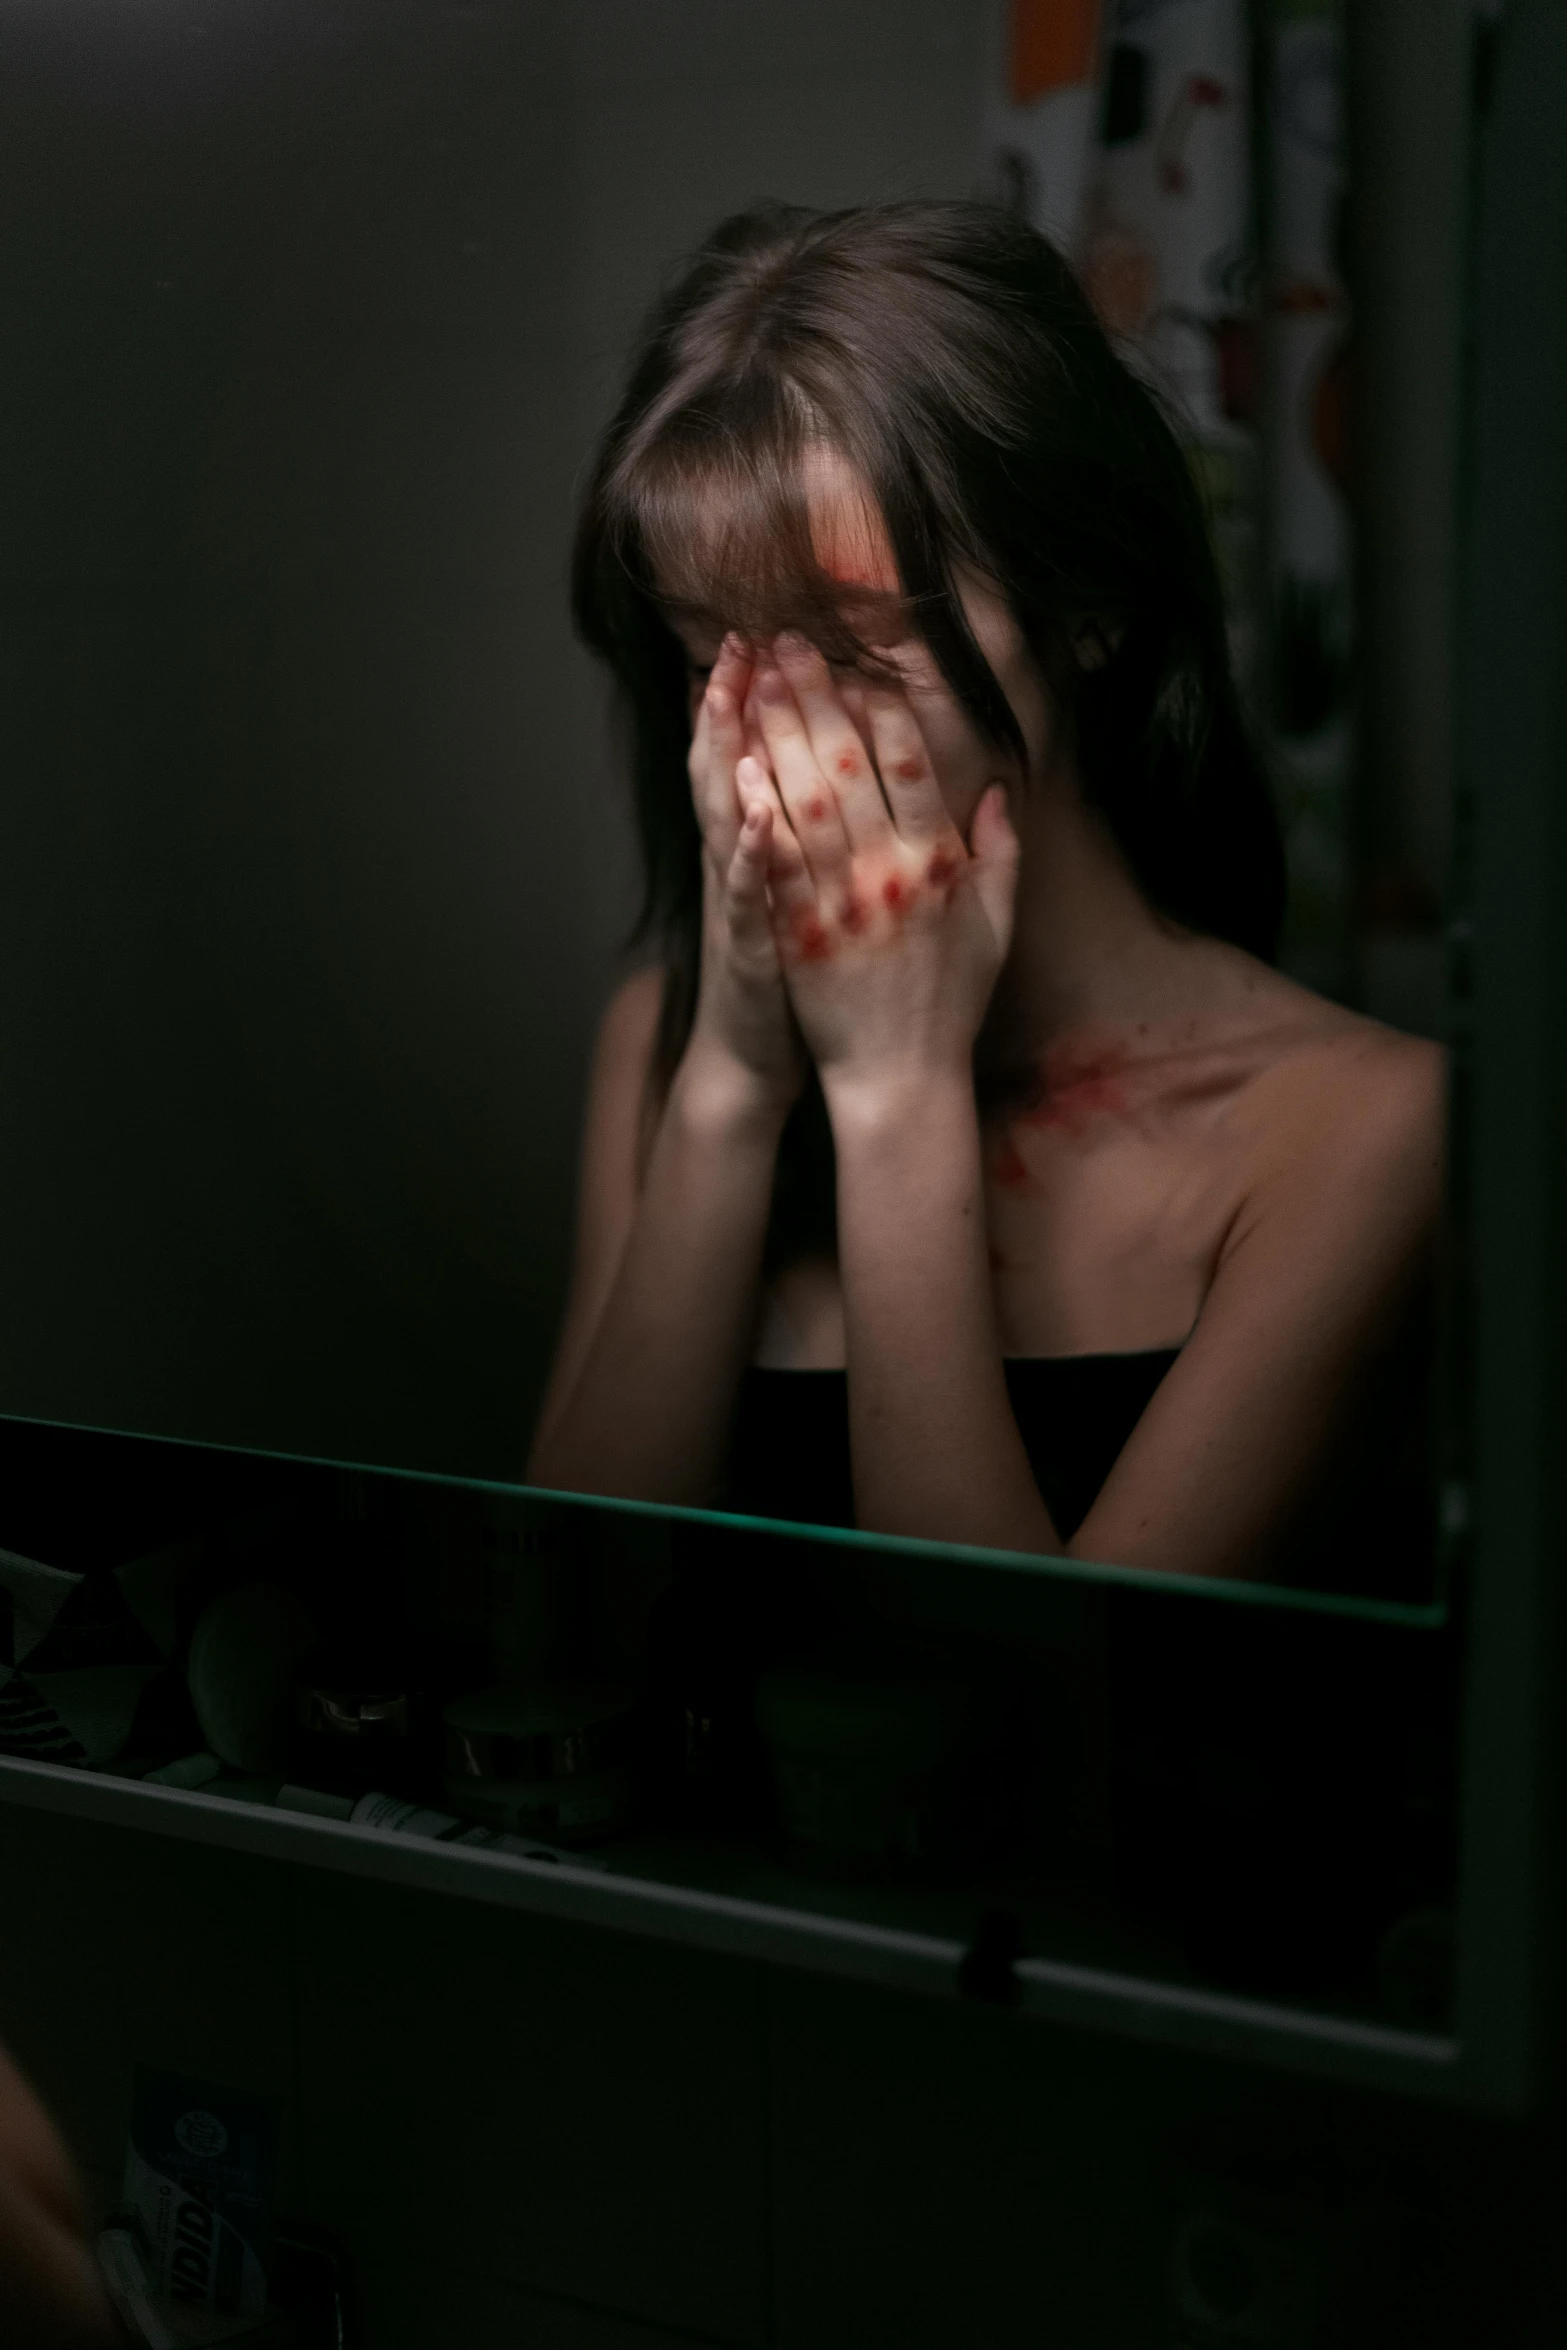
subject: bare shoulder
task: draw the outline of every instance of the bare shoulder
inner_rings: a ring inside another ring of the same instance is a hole
[[[1447,1060],[1440,1045],[1400,1032],[1279,979],[1277,1047],[1263,1058],[1251,1090],[1254,1131],[1259,1143],[1259,1167],[1296,1185],[1321,1184],[1336,1192],[1348,1185],[1398,1196],[1410,1212],[1424,1215],[1439,1195],[1446,1147]]]

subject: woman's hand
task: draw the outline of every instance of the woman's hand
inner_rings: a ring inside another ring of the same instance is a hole
[[[775,807],[760,758],[761,740],[753,734],[747,757],[746,696],[752,677],[751,655],[734,636],[726,637],[704,693],[693,734],[688,768],[703,842],[704,915],[698,999],[689,1052],[719,1069],[734,1071],[765,1103],[787,1110],[803,1084],[807,1062],[790,1006],[769,911],[767,877],[775,846]]]
[[[85,2205],[72,2165],[49,2119],[4,2050],[0,2048],[0,2341],[34,2350],[100,2350],[120,2338],[89,2243]]]
[[[791,1003],[831,1104],[835,1094],[866,1095],[959,1076],[970,1083],[973,1045],[1010,942],[1019,845],[998,783],[978,803],[966,843],[945,806],[910,699],[904,691],[868,682],[857,692],[865,734],[856,725],[822,655],[799,638],[781,638],[752,675],[744,713],[760,731],[773,779],[742,761],[738,786],[748,805],[772,807],[769,885],[774,928]]]

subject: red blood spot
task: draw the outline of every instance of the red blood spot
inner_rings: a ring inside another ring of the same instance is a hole
[[[804,914],[798,918],[795,935],[797,951],[803,961],[821,961],[827,959],[832,950],[829,936],[823,924],[814,914]]]
[[[895,914],[903,912],[909,903],[910,892],[906,883],[896,873],[887,878],[883,886],[882,895],[885,904]]]
[[[1127,1105],[1123,1082],[1128,1058],[1124,1047],[1113,1046],[1095,1051],[1053,1046],[1045,1056],[1041,1094],[1020,1116],[1027,1123],[1041,1127],[1057,1127],[1072,1135],[1082,1134],[1096,1116],[1124,1113]]]
[[[946,848],[939,848],[932,853],[927,866],[927,877],[934,887],[944,889],[955,881],[958,870],[958,862],[952,851]]]
[[[924,772],[924,764],[919,758],[910,758],[899,762],[894,763],[892,772],[899,779],[912,782],[920,779]]]
[[[861,761],[857,754],[852,751],[846,750],[838,756],[836,763],[836,771],[841,777],[852,778],[861,773]]]
[[[885,591],[890,584],[887,574],[865,562],[857,563],[851,558],[834,558],[823,565],[829,576],[842,585]]]
[[[841,925],[846,932],[856,936],[865,929],[868,919],[868,910],[864,899],[856,892],[851,891],[844,900],[840,915]]]
[[[807,803],[805,812],[808,819],[816,824],[824,821],[828,813],[826,800],[818,796],[813,798]]]
[[[997,1182],[1010,1189],[1022,1188],[1029,1183],[1029,1171],[1009,1134],[1002,1137],[996,1152],[994,1171]]]

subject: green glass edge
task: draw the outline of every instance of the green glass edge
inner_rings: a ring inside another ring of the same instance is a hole
[[[986,1568],[1054,1581],[1085,1582],[1153,1592],[1178,1591],[1200,1599],[1431,1630],[1445,1626],[1450,1612],[1445,1593],[1426,1603],[1341,1597],[1294,1587],[1200,1577],[788,1521],[744,1516],[679,1504],[645,1502],[383,1464],[359,1463],[201,1439],[4,1413],[0,1423],[51,1428],[208,1451],[240,1454],[248,1458],[516,1496],[621,1515],[724,1526],[818,1544]]]
[[[1445,1625],[1449,1610],[1445,1596],[1426,1604],[1335,1596],[1290,1586],[1192,1576],[1040,1554],[1028,1554],[850,1529],[744,1516],[674,1504],[657,1504],[472,1480],[443,1480],[468,1483],[485,1490],[530,1494],[540,1499],[673,1519],[718,1524],[799,1540],[994,1569],[1055,1580],[1096,1582],[1150,1591],[1179,1591],[1195,1597],[1432,1629]]]

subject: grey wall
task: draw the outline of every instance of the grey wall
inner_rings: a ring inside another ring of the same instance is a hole
[[[0,1409],[348,1456],[511,1473],[547,1355],[563,1272],[582,1063],[631,900],[631,864],[595,686],[569,642],[562,585],[574,485],[641,309],[674,260],[724,211],[764,193],[821,204],[975,184],[984,10],[945,0],[493,0],[148,0],[19,0],[0,15],[0,183],[4,189],[0,594],[5,778],[0,811]]]

